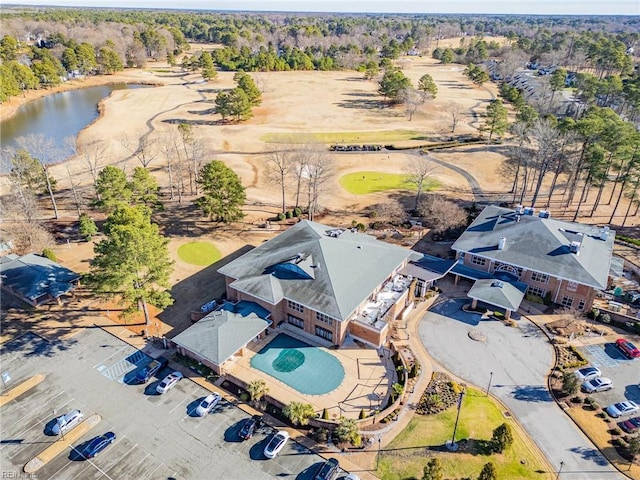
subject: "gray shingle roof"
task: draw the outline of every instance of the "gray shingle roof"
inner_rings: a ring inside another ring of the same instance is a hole
[[[235,354],[241,348],[263,331],[269,326],[270,322],[259,317],[253,313],[244,316],[225,310],[218,310],[211,313],[172,339],[173,342],[193,352],[217,365],[221,365]]]
[[[40,297],[47,295],[57,298],[73,289],[80,276],[79,274],[44,257],[31,253],[20,257],[13,254],[3,257],[0,263],[0,283],[32,302],[36,302]]]
[[[369,235],[344,230],[336,236],[330,235],[334,228],[305,220],[219,269],[220,274],[236,279],[230,286],[273,304],[281,298],[285,298],[340,320],[346,320],[361,302],[365,300],[398,267],[414,252],[407,249],[382,242]],[[273,268],[279,265],[284,268]]]
[[[600,238],[601,229],[595,226],[527,215],[516,215],[515,210],[488,205],[453,245],[452,249],[463,252],[468,252],[478,256],[532,270],[597,288],[606,288],[614,241],[615,232],[610,230],[605,241]],[[571,253],[571,242],[581,242],[579,254]],[[502,237],[506,240],[504,249],[497,248]]]
[[[513,311],[517,311],[525,293],[509,283],[491,279],[481,279],[476,281],[467,294],[469,297],[486,303]]]

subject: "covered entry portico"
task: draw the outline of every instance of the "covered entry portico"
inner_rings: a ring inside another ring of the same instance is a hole
[[[501,308],[505,309],[505,319],[509,319],[513,311],[517,311],[524,296],[525,290],[505,281],[494,279],[480,279],[475,281],[468,293],[467,296],[472,299],[471,309],[475,309],[479,301]]]

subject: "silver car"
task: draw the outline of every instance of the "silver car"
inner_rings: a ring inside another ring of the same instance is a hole
[[[183,377],[182,372],[174,371],[163,379],[161,383],[156,387],[157,394],[164,394],[175,386]]]
[[[611,390],[613,387],[613,383],[611,379],[604,377],[597,377],[583,383],[581,388],[584,392],[589,393],[601,392]]]
[[[52,433],[55,435],[59,435],[68,431],[72,429],[80,423],[84,417],[83,413],[79,410],[74,410],[66,414],[56,418],[56,423],[52,427]]]

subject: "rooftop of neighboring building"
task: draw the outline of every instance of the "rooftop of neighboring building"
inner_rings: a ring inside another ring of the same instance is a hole
[[[537,214],[533,209],[512,209],[495,206],[487,206],[453,245],[452,249],[461,252],[466,252],[485,258],[601,289],[606,289],[614,243],[615,232],[607,228],[553,219],[548,212],[542,211]]]

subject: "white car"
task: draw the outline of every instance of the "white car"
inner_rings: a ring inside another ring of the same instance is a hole
[[[163,379],[161,383],[157,385],[156,390],[158,394],[164,394],[175,386],[183,377],[182,373],[178,372],[179,371],[174,371]]]
[[[213,410],[217,406],[221,399],[221,395],[218,393],[213,393],[208,396],[201,401],[196,410],[196,415],[201,417],[205,416]]]
[[[288,440],[289,438],[289,432],[282,430],[276,433],[271,439],[266,446],[264,450],[264,454],[267,458],[271,459],[275,457],[282,449]]]
[[[585,367],[575,371],[575,374],[581,382],[585,382],[594,378],[601,376],[601,372],[598,368],[590,366],[592,367]]]
[[[625,416],[633,414],[639,410],[640,408],[635,402],[631,401],[626,401],[614,404],[607,407],[606,410],[609,415],[614,418]]]
[[[52,427],[52,433],[55,435],[59,435],[70,430],[76,426],[81,422],[84,417],[83,413],[79,410],[74,410],[66,414],[56,418],[56,423]]]
[[[357,475],[353,473],[350,473],[341,480],[360,480],[360,477]]]
[[[581,388],[584,392],[589,393],[601,392],[611,390],[613,387],[613,383],[611,379],[604,377],[597,377],[583,383]]]

